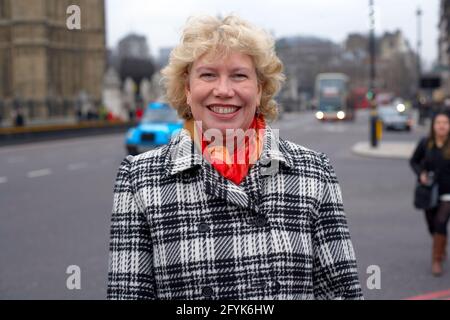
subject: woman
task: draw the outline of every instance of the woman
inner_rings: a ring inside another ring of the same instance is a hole
[[[214,17],[199,17],[188,20],[180,43],[172,52],[168,66],[163,71],[168,101],[186,121],[185,127],[165,146],[134,157],[128,156],[120,166],[115,188],[111,235],[108,298],[117,299],[362,299],[362,294],[357,273],[357,266],[341,198],[341,193],[335,173],[326,156],[290,142],[277,138],[277,132],[265,123],[275,118],[277,107],[273,99],[283,80],[282,65],[275,53],[273,40],[269,35],[235,16],[228,16],[222,19]]]
[[[432,274],[439,277],[442,273],[442,263],[446,257],[447,233],[447,226],[450,215],[450,120],[449,115],[444,112],[439,112],[433,117],[429,136],[422,139],[416,148],[410,161],[411,166],[422,184],[429,184],[430,175],[432,172],[433,178],[438,185],[439,195],[439,202],[437,207],[425,211],[425,215],[428,229],[433,238],[432,269]]]

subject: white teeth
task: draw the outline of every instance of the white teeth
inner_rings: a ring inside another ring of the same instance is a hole
[[[236,112],[238,109],[238,107],[229,107],[215,106],[211,106],[210,108],[213,112],[221,114],[228,114]]]

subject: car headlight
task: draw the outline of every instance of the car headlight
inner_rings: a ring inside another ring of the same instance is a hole
[[[316,114],[316,118],[319,120],[323,119],[324,117],[324,113],[320,111],[319,110]]]
[[[397,111],[399,112],[403,112],[407,109],[406,108],[404,104],[398,104],[396,107]]]
[[[340,110],[337,114],[337,118],[341,120],[345,118],[345,112],[341,111]]]

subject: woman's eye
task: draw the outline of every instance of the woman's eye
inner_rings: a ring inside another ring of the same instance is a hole
[[[237,79],[246,79],[247,77],[247,75],[245,74],[235,74],[233,77]]]
[[[203,73],[199,76],[202,78],[210,79],[215,77],[215,74],[211,73]]]

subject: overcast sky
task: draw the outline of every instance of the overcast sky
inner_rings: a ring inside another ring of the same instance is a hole
[[[223,15],[233,12],[255,24],[273,33],[277,37],[296,35],[312,35],[330,39],[340,43],[345,39],[347,34],[351,32],[367,33],[369,28],[368,17],[368,0],[211,0],[106,0],[107,10],[107,39],[108,47],[114,47],[120,38],[131,32],[145,35],[153,55],[157,57],[159,48],[176,45],[180,37],[180,31],[187,18],[192,15],[200,14]],[[399,29],[405,34],[411,46],[415,51],[417,38],[417,27],[416,10],[420,6],[423,12],[422,17],[422,57],[428,65],[437,58],[437,49],[439,10],[439,0],[374,0],[376,11],[376,25],[377,33]]]

